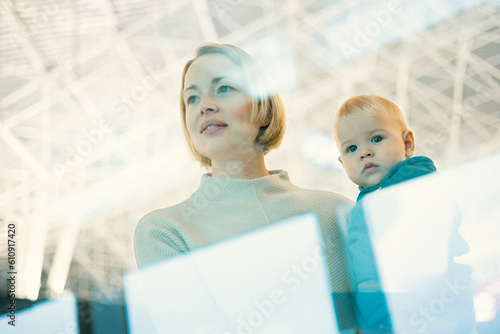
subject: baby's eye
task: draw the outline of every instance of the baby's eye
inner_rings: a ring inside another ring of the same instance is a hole
[[[187,99],[187,103],[188,105],[193,103],[196,102],[197,97],[195,96],[189,96]]]
[[[346,151],[351,153],[356,151],[357,147],[354,145],[350,145],[352,146],[347,147]]]
[[[380,136],[375,136],[372,140],[372,142],[377,143],[381,142],[382,141],[382,137]]]

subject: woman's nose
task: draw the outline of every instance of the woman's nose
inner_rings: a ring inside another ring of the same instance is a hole
[[[200,105],[200,109],[201,115],[205,115],[205,114],[218,112],[218,107],[212,97],[208,96],[203,96]]]

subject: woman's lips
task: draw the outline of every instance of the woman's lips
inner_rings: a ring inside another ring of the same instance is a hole
[[[227,125],[221,126],[223,125],[219,125],[217,126],[210,126],[205,129],[202,133],[203,134],[212,134],[221,130],[228,126]]]
[[[365,165],[363,169],[363,174],[370,173],[376,170],[379,166],[375,164],[371,163],[369,163]]]
[[[217,120],[208,120],[203,122],[200,128],[200,133],[205,134],[211,134],[219,131],[227,127],[227,124]]]

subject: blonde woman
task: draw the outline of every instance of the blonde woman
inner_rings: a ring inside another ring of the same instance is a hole
[[[194,58],[187,62],[183,70],[180,103],[182,124],[190,155],[212,172],[203,174],[199,188],[187,199],[176,205],[151,212],[139,221],[135,235],[135,253],[138,266],[158,261],[304,213],[314,211],[319,217],[329,270],[332,291],[341,327],[353,327],[353,314],[349,300],[351,268],[347,251],[343,246],[352,202],[336,193],[302,189],[292,184],[285,170],[267,170],[263,156],[280,145],[285,131],[285,110],[281,97],[272,89],[266,72],[254,58],[238,47],[226,44],[207,43],[199,46],[195,51]],[[277,248],[281,240],[276,240]]]

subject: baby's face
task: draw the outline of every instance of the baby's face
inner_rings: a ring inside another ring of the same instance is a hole
[[[366,188],[378,185],[393,167],[400,162],[413,155],[413,134],[410,132],[403,133],[399,126],[396,124],[386,115],[376,117],[366,114],[354,117],[348,116],[343,117],[339,120],[338,127],[337,136],[340,155],[339,160],[342,164],[350,180],[361,187]],[[407,140],[411,140],[410,146]]]

